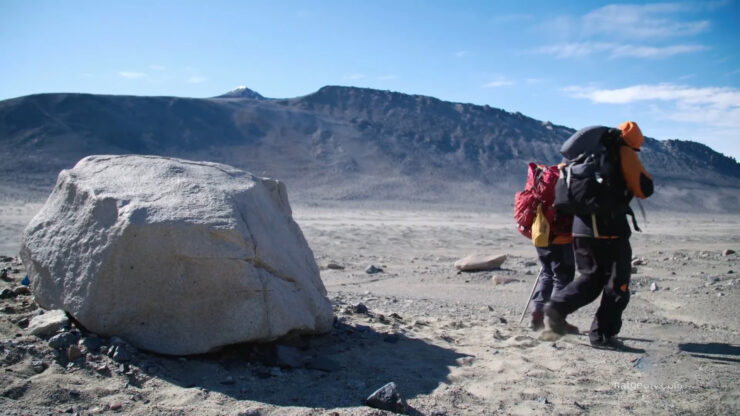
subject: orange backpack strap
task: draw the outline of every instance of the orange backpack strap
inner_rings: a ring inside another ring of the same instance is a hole
[[[652,195],[653,191],[653,179],[645,169],[640,160],[636,151],[628,146],[624,145],[620,147],[620,156],[622,172],[628,189],[636,196],[642,200]]]

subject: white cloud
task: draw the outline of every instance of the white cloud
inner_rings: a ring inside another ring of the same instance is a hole
[[[200,76],[192,76],[187,79],[187,83],[195,84],[202,83],[208,80],[207,79],[207,78]]]
[[[575,42],[573,43],[566,43],[541,47],[534,52],[538,53],[552,55],[560,59],[571,58],[578,58],[600,53],[605,53],[609,55],[609,58],[625,58],[629,57],[648,58],[664,58],[679,54],[691,53],[708,49],[704,46],[700,45],[674,45],[662,47],[657,47],[642,45],[636,45],[612,43],[608,42]]]
[[[147,76],[145,73],[129,71],[121,71],[117,73],[122,77],[128,79],[139,79],[143,78]]]
[[[354,74],[349,74],[344,76],[344,79],[353,80],[357,80],[365,78],[365,74],[359,73],[352,73]]]
[[[483,85],[482,86],[482,87],[487,88],[494,88],[514,85],[515,83],[514,81],[503,78],[499,78],[499,79],[489,82]]]
[[[455,53],[455,56],[458,58],[462,58],[469,55],[470,53],[470,51],[464,50],[460,50]]]
[[[740,89],[725,87],[711,87],[697,88],[672,84],[662,84],[652,85],[645,84],[616,89],[600,89],[591,87],[573,86],[562,89],[570,97],[587,99],[595,103],[610,104],[628,104],[642,102],[648,102],[652,104],[651,109],[662,118],[681,122],[700,123],[715,127],[729,127],[740,128]],[[660,106],[661,102],[668,105]]]

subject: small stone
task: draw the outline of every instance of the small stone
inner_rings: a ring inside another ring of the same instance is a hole
[[[109,350],[109,354],[111,358],[115,361],[119,363],[123,363],[131,361],[133,355],[129,351],[125,346],[112,346]]]
[[[5,288],[0,291],[0,299],[10,299],[15,297],[16,295],[13,291],[7,288]]]
[[[359,314],[367,314],[368,312],[368,308],[363,303],[359,303],[353,307],[353,312]]]
[[[124,405],[120,402],[119,402],[115,401],[117,402],[113,402],[109,405],[109,409],[115,411],[121,410],[123,406]]]
[[[656,282],[653,282],[650,287],[651,292],[654,292],[659,290],[659,288]]]
[[[725,249],[722,254],[724,255],[722,256],[728,256],[736,253],[735,252],[735,251],[731,249]]]
[[[637,266],[646,264],[644,263],[646,262],[642,259],[636,259],[631,262],[632,266]]]
[[[67,357],[68,361],[73,361],[83,356],[83,353],[79,346],[75,345],[72,345],[68,348],[67,353]]]
[[[326,268],[332,270],[343,270],[346,268],[343,266],[333,262],[327,264]]]
[[[27,286],[18,286],[13,289],[14,294],[17,296],[24,296],[31,295],[31,291],[29,287]]]
[[[370,265],[365,269],[365,273],[370,274],[382,273],[383,271],[383,269],[375,266],[374,265]]]
[[[67,349],[71,345],[77,343],[80,338],[80,332],[75,330],[76,331],[66,331],[58,334],[52,337],[48,342],[49,346],[56,349]]]
[[[41,360],[33,360],[32,363],[32,367],[34,371],[38,374],[43,372],[47,367],[45,363]]]
[[[408,407],[404,399],[399,393],[396,385],[394,382],[390,382],[374,392],[365,401],[365,405],[375,408],[401,414],[408,414]]]
[[[723,297],[724,295],[724,293],[723,292],[719,292],[718,294],[717,292],[717,297]]]
[[[515,282],[518,280],[511,278],[505,277],[498,275],[494,275],[492,278],[492,283],[495,285],[502,285],[513,282]]]
[[[631,272],[632,274],[636,274],[638,272],[638,268],[634,266],[631,267]]]

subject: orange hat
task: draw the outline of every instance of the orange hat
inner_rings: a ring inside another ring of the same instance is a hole
[[[622,131],[622,136],[624,141],[632,148],[636,150],[640,149],[640,148],[644,141],[644,137],[640,129],[636,123],[632,121],[627,121],[619,125],[618,129]]]

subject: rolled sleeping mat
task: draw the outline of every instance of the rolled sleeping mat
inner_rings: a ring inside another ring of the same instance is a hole
[[[653,191],[653,180],[642,164],[635,149],[624,145],[620,147],[620,155],[622,172],[628,189],[636,196],[642,200],[652,195]]]

